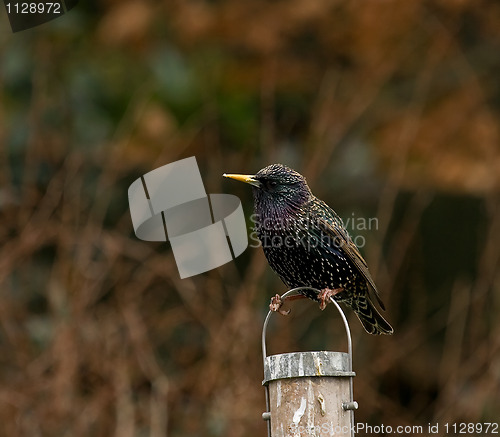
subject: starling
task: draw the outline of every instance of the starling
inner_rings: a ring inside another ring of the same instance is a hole
[[[340,217],[324,202],[313,195],[304,177],[297,172],[281,164],[272,164],[262,169],[254,175],[225,174],[223,176],[251,184],[254,198],[255,220],[255,227],[266,257],[271,267],[289,288],[311,287],[322,291],[318,294],[312,290],[302,290],[301,294],[320,303],[320,308],[324,309],[332,297],[352,308],[367,332],[371,334],[393,334],[393,329],[377,310],[372,300],[373,295],[381,308],[385,309],[365,261],[346,230]],[[276,312],[281,306],[278,294],[271,302],[270,308]]]

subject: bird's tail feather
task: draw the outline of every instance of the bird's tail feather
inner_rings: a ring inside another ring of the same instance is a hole
[[[357,296],[357,298],[348,303],[354,311],[365,329],[369,334],[378,335],[382,334],[391,335],[394,331],[392,327],[377,310],[371,301],[367,296]]]

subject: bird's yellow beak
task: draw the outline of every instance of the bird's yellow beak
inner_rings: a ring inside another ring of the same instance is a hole
[[[255,179],[253,175],[230,174],[223,174],[223,177],[230,178],[239,181],[247,183],[260,188],[261,187],[261,183],[257,180]]]

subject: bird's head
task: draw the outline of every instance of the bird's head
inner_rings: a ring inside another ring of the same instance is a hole
[[[260,170],[254,175],[224,174],[224,177],[235,179],[252,185],[256,212],[260,215],[272,215],[287,212],[292,212],[299,208],[311,198],[312,194],[308,186],[305,178],[299,173],[292,169],[281,164],[272,164]]]

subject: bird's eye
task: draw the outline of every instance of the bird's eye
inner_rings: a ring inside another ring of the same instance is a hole
[[[274,180],[268,180],[266,186],[267,184],[267,188],[271,188],[271,189],[276,187],[278,184],[278,182]]]

